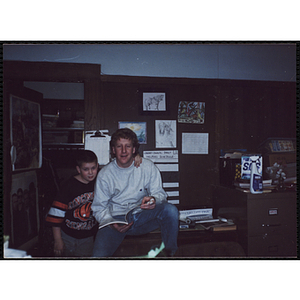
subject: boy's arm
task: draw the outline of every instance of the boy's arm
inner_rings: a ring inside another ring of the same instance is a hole
[[[54,252],[55,256],[61,256],[63,252],[64,246],[64,244],[61,235],[61,228],[59,227],[52,227],[53,234],[54,240]]]
[[[150,181],[150,185],[149,190],[150,196],[154,197],[156,205],[167,201],[167,195],[162,186],[162,181],[160,172],[158,168],[153,164],[152,164]]]
[[[134,161],[134,165],[137,169],[139,167],[142,162],[142,158],[139,154],[139,153],[135,156]]]

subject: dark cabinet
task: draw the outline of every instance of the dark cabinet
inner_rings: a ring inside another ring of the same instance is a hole
[[[238,226],[239,241],[244,247],[248,257],[296,257],[297,253],[297,213],[296,192],[277,192],[257,194],[246,193],[235,189],[218,186],[213,186],[213,201],[215,214],[235,219]]]

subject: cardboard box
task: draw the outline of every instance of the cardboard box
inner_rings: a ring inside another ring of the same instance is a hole
[[[250,154],[248,155],[243,155],[241,159],[241,179],[246,180],[250,180],[251,170],[251,165],[252,163],[250,157],[258,157],[259,162],[257,163],[258,169],[258,171],[262,176],[263,172],[263,159],[261,154]]]
[[[296,152],[290,152],[286,153],[276,153],[268,154],[264,156],[264,162],[266,167],[275,165],[273,164],[276,163],[277,163],[281,165],[286,165],[292,163],[296,163]]]

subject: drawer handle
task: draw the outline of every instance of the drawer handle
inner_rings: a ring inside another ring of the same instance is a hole
[[[278,227],[282,225],[280,224],[265,224],[267,225],[263,224],[262,225],[262,226],[271,227]]]
[[[277,245],[275,246],[269,246],[268,248],[268,252],[274,252],[272,253],[277,252],[278,252],[278,246]]]

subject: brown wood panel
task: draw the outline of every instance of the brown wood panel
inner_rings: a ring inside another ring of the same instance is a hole
[[[3,67],[4,79],[10,79],[26,81],[46,81],[69,82],[82,82],[86,79],[90,78],[99,78],[101,71],[101,65],[93,64],[62,63],[44,62],[13,61],[3,61]]]
[[[101,85],[100,78],[95,79],[84,80],[84,95],[85,111],[85,115],[84,122],[85,130],[96,130],[103,129],[104,107],[101,94]]]

